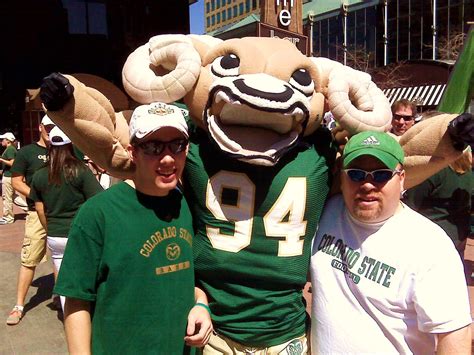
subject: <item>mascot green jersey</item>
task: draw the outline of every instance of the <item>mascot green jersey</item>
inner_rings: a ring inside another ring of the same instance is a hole
[[[329,188],[330,136],[316,135],[310,137],[323,144],[314,145],[309,139],[303,140],[276,165],[269,167],[251,165],[229,158],[220,150],[209,144],[207,136],[202,134],[196,140],[198,144],[192,144],[188,156],[184,179],[186,195],[192,209],[196,233],[193,246],[197,281],[208,294],[214,326],[219,333],[243,344],[259,347],[264,347],[279,344],[305,333],[306,313],[302,290],[306,282],[312,240]]]

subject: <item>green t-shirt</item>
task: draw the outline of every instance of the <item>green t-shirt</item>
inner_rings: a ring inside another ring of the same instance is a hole
[[[329,188],[329,167],[334,157],[330,138],[325,131],[319,131],[313,136],[301,142],[299,146],[286,154],[278,164],[272,167],[257,166],[240,162],[233,158],[229,158],[220,150],[213,148],[205,134],[197,131],[189,150],[184,177],[185,193],[193,212],[196,235],[194,245],[196,280],[208,294],[214,327],[217,332],[247,346],[266,347],[280,344],[305,333],[308,320],[302,291],[306,282],[311,248],[311,244]]]
[[[167,197],[155,197],[142,194],[124,182],[120,182],[85,202],[78,212],[72,224],[65,253],[54,292],[61,295],[92,302],[95,308],[92,320],[92,353],[97,354],[107,353],[136,354],[187,354],[190,350],[184,343],[188,313],[194,303],[194,270],[192,250],[192,219],[187,203],[179,190],[175,189]]]
[[[463,174],[458,174],[450,168],[447,167],[415,187],[408,190],[407,189],[405,203],[442,227],[456,245],[460,244],[471,232],[470,218],[471,204],[471,193],[474,187],[474,177],[470,171]]]
[[[11,169],[12,176],[18,176],[20,175],[25,177],[25,181],[28,186],[31,186],[31,182],[35,171],[44,166],[47,160],[48,152],[47,148],[41,146],[35,143],[25,146],[18,151],[13,165]],[[27,198],[28,207],[30,210],[34,210],[34,203],[31,199]]]
[[[2,158],[6,160],[10,160],[15,159],[17,153],[17,149],[12,145],[9,145],[4,151],[2,155]],[[7,177],[11,177],[12,176],[11,171],[11,166],[8,165],[2,162],[2,166],[3,176]]]
[[[53,185],[48,182],[48,167],[43,167],[34,173],[29,197],[35,202],[42,201],[44,204],[47,221],[47,232],[48,236],[57,237],[67,237],[69,232],[70,226],[73,219],[80,206],[88,199],[97,193],[103,190],[103,188],[88,168],[84,166],[80,169],[77,177],[71,181],[66,181],[63,175],[60,185]]]

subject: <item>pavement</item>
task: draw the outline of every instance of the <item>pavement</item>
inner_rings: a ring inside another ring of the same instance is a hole
[[[12,326],[6,325],[5,321],[16,300],[16,285],[18,272],[20,265],[20,254],[24,233],[24,227],[26,214],[18,207],[14,205],[15,223],[7,225],[0,225],[0,268],[2,272],[0,278],[0,354],[68,354],[64,329],[62,312],[55,307],[52,297],[52,291],[54,283],[51,259],[37,267],[34,279],[27,296],[24,317],[18,325]],[[474,239],[469,239],[465,251],[465,265],[471,304],[471,315],[474,315],[474,283],[470,276],[473,268],[474,260]],[[311,296],[309,284],[307,283],[304,294],[308,304],[308,311],[311,304]],[[472,328],[474,341],[474,324]],[[0,198],[0,212],[2,207]]]
[[[20,252],[24,234],[25,212],[14,206],[15,220],[14,224],[0,225],[0,268],[1,272],[0,281],[0,354],[68,354],[62,318],[62,312],[57,310],[52,299],[52,291],[54,283],[51,259],[37,267],[34,279],[26,298],[24,318],[18,325],[12,326],[5,325],[6,319],[16,301],[16,290],[17,278],[20,265]],[[2,205],[0,201],[0,211]]]

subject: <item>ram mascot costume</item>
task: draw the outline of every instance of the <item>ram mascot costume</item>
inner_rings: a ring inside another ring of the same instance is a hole
[[[330,133],[320,126],[324,113],[330,110],[341,127],[351,134],[364,130],[387,131],[390,126],[391,115],[389,102],[368,75],[324,58],[307,58],[289,41],[272,38],[245,38],[222,41],[208,36],[158,35],[134,51],[128,58],[123,70],[123,85],[129,95],[139,103],[183,101],[196,128],[191,136],[191,143],[183,179],[185,194],[192,209],[195,228],[194,250],[197,281],[207,293],[215,329],[219,334],[250,348],[263,348],[288,342],[288,351],[305,350],[305,344],[296,339],[305,334],[308,322],[302,291],[306,282],[311,244],[329,190],[335,151]],[[123,178],[130,177],[134,169],[125,149],[129,142],[128,121],[132,112],[115,113],[109,101],[99,92],[84,85],[72,77],[53,74],[45,79],[42,88],[42,98],[49,115],[81,150],[112,175]],[[413,185],[439,170],[460,154],[447,131],[448,124],[457,115],[443,115],[438,121],[414,126],[400,141],[407,152],[408,185]]]

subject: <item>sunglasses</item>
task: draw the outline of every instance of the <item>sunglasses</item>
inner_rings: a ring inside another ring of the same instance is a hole
[[[402,170],[380,169],[371,171],[367,171],[359,169],[346,169],[342,170],[347,174],[351,181],[356,182],[362,182],[366,180],[367,176],[371,176],[372,180],[377,183],[383,183],[387,182],[392,179],[393,176],[402,172]]]
[[[167,142],[165,142],[156,140],[152,140],[137,144],[136,146],[142,150],[145,155],[153,155],[157,156],[161,154],[167,147],[171,153],[176,154],[183,152],[186,148],[188,144],[188,139],[177,139]]]
[[[409,115],[405,116],[405,115],[394,114],[393,116],[393,120],[394,119],[398,121],[402,119],[404,119],[404,121],[410,121],[414,119],[414,116],[407,116]]]

